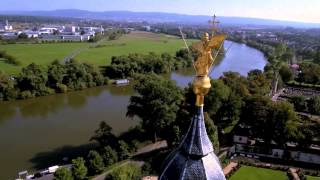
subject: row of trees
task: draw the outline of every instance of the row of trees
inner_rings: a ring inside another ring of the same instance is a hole
[[[91,87],[99,86],[103,85],[107,83],[107,79],[105,79],[98,69],[92,65],[85,63],[80,63],[74,60],[72,60],[63,64],[56,60],[46,67],[39,65],[33,63],[23,68],[20,74],[16,77],[11,77],[4,73],[0,71],[0,101],[8,100],[21,99],[25,99],[39,96],[43,96],[56,93],[63,93],[68,91],[79,90]]]
[[[130,77],[137,73],[141,73],[143,74],[153,72],[157,74],[170,72],[184,67],[191,67],[192,63],[194,57],[186,50],[182,48],[182,50],[177,51],[175,57],[167,53],[160,54],[150,53],[146,55],[142,54],[132,54],[114,57],[112,57],[111,65],[107,66],[105,72],[108,77],[113,78],[121,78]]]

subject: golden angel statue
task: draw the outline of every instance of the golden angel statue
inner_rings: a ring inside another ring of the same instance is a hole
[[[213,57],[212,56],[212,51],[215,50],[219,51],[225,39],[225,35],[221,34],[222,35],[214,35],[210,38],[208,33],[205,33],[203,36],[201,41],[192,45],[193,48],[198,51],[198,55],[197,59],[194,63],[195,71],[196,69],[197,76],[208,76],[209,72],[210,69],[214,61]]]

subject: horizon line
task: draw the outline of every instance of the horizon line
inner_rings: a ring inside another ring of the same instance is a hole
[[[0,14],[2,12],[30,12],[41,11],[46,12],[64,10],[75,10],[93,12],[99,13],[108,12],[123,12],[142,13],[156,13],[173,14],[178,15],[197,16],[207,16],[211,17],[214,15],[200,14],[196,14],[182,13],[158,11],[141,11],[123,10],[112,10],[100,11],[90,10],[71,8],[65,8],[67,9],[62,9],[44,10],[0,10]],[[217,15],[217,17],[221,17],[236,18],[246,18],[255,19],[266,20],[281,21],[295,23],[303,23],[307,24],[320,25],[320,22],[315,22],[299,20],[285,19],[280,19],[261,17],[257,17],[239,16]]]

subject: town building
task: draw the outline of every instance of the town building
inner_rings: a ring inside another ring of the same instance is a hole
[[[13,31],[13,26],[9,24],[9,22],[10,21],[6,20],[5,24],[0,24],[0,32],[4,32]]]

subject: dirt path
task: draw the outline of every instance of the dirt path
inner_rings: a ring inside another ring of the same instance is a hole
[[[146,153],[159,149],[161,149],[167,147],[167,142],[165,141],[158,141],[158,142],[151,144],[145,146],[137,150],[137,152],[132,155],[135,156]],[[144,163],[144,161],[139,161],[130,160],[126,161],[101,174],[91,179],[94,180],[104,180],[108,174],[112,172],[114,170],[123,166],[127,165],[131,163],[136,165],[140,167],[142,167]]]
[[[147,145],[137,150],[137,152],[132,155],[135,156],[146,153],[159,149],[168,147],[167,146],[167,143],[164,139],[163,141],[159,141],[155,143]]]
[[[230,162],[223,170],[225,177],[227,175],[231,172],[232,172],[233,169],[238,166],[238,163],[232,162]]]

